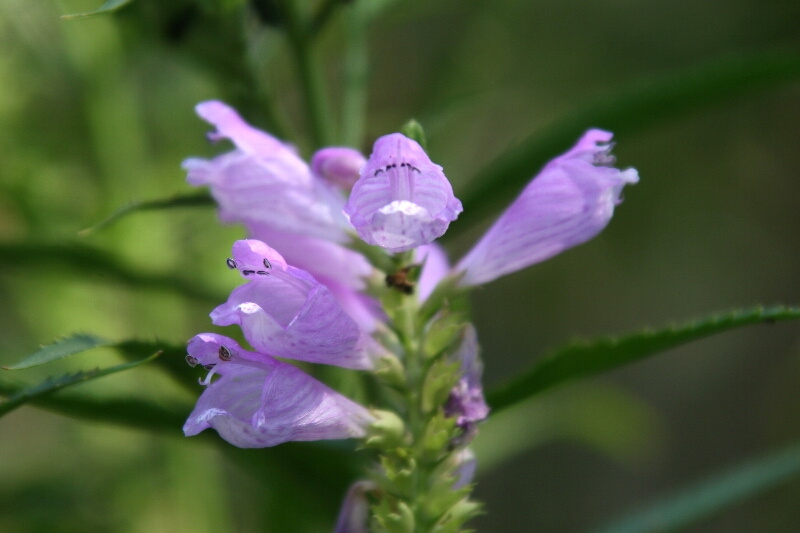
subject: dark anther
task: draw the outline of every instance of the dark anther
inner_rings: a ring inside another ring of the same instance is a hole
[[[232,357],[232,355],[230,351],[227,347],[221,345],[218,352],[219,358],[223,361],[230,361]]]
[[[265,268],[270,269],[272,268],[271,264],[267,258],[264,258],[263,263],[265,267]]]
[[[235,269],[237,268],[237,264],[235,260],[231,258],[227,258],[229,259],[226,259],[226,263],[229,269]]]
[[[204,365],[204,369],[209,370],[209,371],[213,369],[216,365],[215,363],[211,363],[213,364],[208,364]]]
[[[257,271],[256,273],[259,275],[267,275],[270,274],[266,271]]]
[[[245,276],[254,274],[256,272],[253,270],[244,270],[243,269],[242,274],[245,275]]]
[[[382,169],[378,169],[374,172],[374,176],[378,176],[380,172],[381,173],[385,171]]]
[[[421,174],[421,170],[409,164],[409,166],[412,171],[416,171],[416,172]]]
[[[188,364],[192,367],[195,367],[198,363],[199,361],[194,357],[190,355],[187,355],[185,359]]]

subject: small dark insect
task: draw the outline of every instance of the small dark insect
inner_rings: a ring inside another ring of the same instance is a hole
[[[394,288],[407,295],[413,294],[415,282],[409,279],[408,276],[411,270],[417,266],[415,265],[410,265],[402,268],[393,274],[387,275],[385,280],[388,287]]]
[[[190,355],[187,355],[185,359],[188,364],[192,367],[195,367],[198,363],[199,361],[194,357]]]
[[[255,274],[255,271],[253,270],[244,270],[243,269],[242,274],[246,276],[249,275]]]
[[[232,358],[232,354],[230,350],[226,347],[221,345],[218,352],[220,360],[224,361],[226,362],[231,360]]]
[[[204,365],[204,369],[209,370],[209,371],[213,369],[216,365],[215,363],[211,363],[213,364],[208,364]]]
[[[226,261],[228,268],[232,270],[237,268],[237,264],[235,260],[231,258],[228,258]]]
[[[265,268],[270,269],[272,268],[271,264],[267,258],[264,258],[263,263],[265,267]]]

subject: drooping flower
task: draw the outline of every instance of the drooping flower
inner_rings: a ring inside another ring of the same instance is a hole
[[[395,133],[378,138],[374,145],[373,151],[354,186],[344,211],[361,238],[369,244],[380,246],[392,252],[406,251],[431,242],[445,233],[451,221],[455,220],[462,209],[461,203],[454,195],[450,184],[439,165],[434,164],[419,144],[399,133]]]
[[[387,352],[375,340],[360,330],[355,322],[342,308],[330,290],[305,271],[289,265],[277,251],[258,240],[239,240],[233,246],[233,259],[229,260],[229,267],[237,269],[248,282],[234,289],[227,302],[211,311],[212,324],[222,326],[239,324],[247,341],[259,352],[305,361],[359,369],[373,368],[375,360]]]
[[[222,222],[243,224],[251,238],[270,243],[291,264],[308,272],[328,287],[365,332],[375,328],[375,301],[358,294],[365,287],[364,278],[372,273],[373,267],[362,255],[342,245],[351,239],[352,228],[342,213],[345,202],[342,191],[316,174],[297,154],[293,147],[249,125],[230,107],[219,101],[208,101],[199,104],[196,109],[199,116],[217,128],[208,136],[213,140],[228,138],[236,145],[234,150],[211,159],[190,158],[183,162],[189,184],[197,186],[207,185],[219,206],[219,214]],[[363,163],[364,158],[357,150],[333,147],[333,153],[322,150],[315,158],[320,172],[325,171],[328,178],[336,176],[341,180],[347,169]]]
[[[582,243],[596,236],[609,222],[624,186],[638,182],[638,172],[631,168],[621,171],[613,167],[615,160],[611,153],[613,133],[595,129],[586,132],[572,149],[548,163],[467,255],[455,267],[455,272],[465,272],[461,282],[462,286],[482,284],[549,258],[571,247]]]
[[[190,158],[183,162],[183,168],[187,170],[187,181],[195,186],[210,185],[212,195],[219,205],[219,214],[223,222],[251,224],[259,222],[277,230],[315,237],[335,242],[344,242],[348,240],[347,230],[349,226],[341,211],[344,204],[343,196],[322,180],[314,176],[308,166],[297,154],[294,148],[249,125],[230,107],[219,101],[207,101],[197,105],[196,110],[199,116],[218,129],[208,136],[213,140],[228,138],[235,144],[236,149],[211,159]]]
[[[454,444],[459,445],[470,442],[477,433],[477,423],[483,420],[488,416],[489,408],[485,402],[481,380],[483,370],[483,366],[479,356],[479,347],[477,341],[477,333],[471,324],[465,327],[460,347],[449,357],[453,361],[461,362],[461,379],[451,391],[445,406],[445,416],[456,418],[456,425],[462,430],[462,434]]]
[[[373,418],[367,409],[336,392],[297,368],[265,354],[245,351],[232,338],[206,332],[189,340],[187,361],[193,366],[199,364],[211,371],[203,383],[207,386],[185,424],[183,429],[186,436],[193,436],[208,428],[213,428],[228,442],[242,448],[270,447],[285,442],[362,437]],[[215,381],[210,381],[213,374],[221,376]]]
[[[311,162],[311,167],[314,174],[346,190],[350,190],[360,175],[360,171],[366,160],[359,151],[348,147],[327,147],[316,152],[313,156]]]

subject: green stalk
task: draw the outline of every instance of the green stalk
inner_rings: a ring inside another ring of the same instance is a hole
[[[360,147],[363,140],[364,126],[366,120],[368,72],[367,30],[370,19],[362,1],[357,1],[348,8],[347,19],[347,47],[344,68],[344,92],[342,118],[343,144],[347,146]]]
[[[306,104],[306,110],[310,124],[314,147],[319,148],[323,146],[332,144],[334,136],[321,62],[312,38],[310,17],[304,16],[299,5],[299,0],[287,0],[284,5],[284,9],[289,42],[293,50],[297,64],[298,72]]]

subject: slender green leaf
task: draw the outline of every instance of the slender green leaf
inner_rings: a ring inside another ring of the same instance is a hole
[[[70,19],[91,16],[111,12],[116,10],[131,2],[133,0],[106,0],[101,6],[91,11],[72,14],[62,15],[60,19]]]
[[[465,210],[446,234],[451,237],[509,202],[536,173],[551,159],[568,149],[589,127],[597,127],[613,131],[619,139],[679,116],[729,102],[738,97],[800,79],[800,54],[770,51],[743,56],[721,59],[648,79],[637,80],[608,95],[589,102],[532,134],[497,158],[475,176],[465,190],[457,192]]]
[[[546,357],[505,385],[491,391],[487,395],[487,400],[495,412],[569,380],[590,376],[627,364],[668,349],[705,337],[743,326],[758,323],[800,319],[800,307],[777,306],[770,308],[756,307],[713,316],[681,325],[655,331],[647,330],[619,338],[604,338],[591,342],[578,342],[572,343]]]
[[[50,394],[66,387],[115,373],[131,369],[155,359],[161,352],[156,353],[144,359],[130,363],[126,363],[103,369],[97,369],[89,371],[80,371],[74,374],[69,374],[56,378],[49,378],[41,383],[20,390],[8,397],[5,402],[0,403],[0,417],[32,400],[42,396]]]
[[[180,276],[142,273],[128,266],[111,254],[99,249],[76,243],[68,244],[50,244],[19,243],[15,244],[0,244],[0,266],[11,268],[23,268],[27,270],[37,268],[56,269],[65,267],[84,276],[95,276],[135,288],[157,289],[163,291],[176,293],[188,298],[215,303],[225,300],[227,296],[213,293],[206,288],[189,282]]]
[[[53,393],[31,398],[29,404],[39,408],[77,419],[101,422],[150,430],[173,432],[180,435],[180,429],[191,410],[191,404],[175,404],[167,407],[145,400],[134,398],[104,398],[68,390]],[[11,396],[19,394],[29,387],[27,384],[0,378],[0,396]]]
[[[781,451],[740,466],[671,497],[666,498],[608,527],[597,530],[597,533],[661,533],[673,531],[716,513],[722,509],[759,494],[800,474],[800,445],[796,444]]]
[[[82,236],[87,236],[107,227],[129,214],[136,212],[188,207],[212,207],[217,205],[207,190],[199,193],[181,195],[177,195],[164,199],[136,202],[132,202],[121,207],[105,219],[93,226],[83,229],[78,233]]]
[[[198,374],[189,367],[186,362],[187,348],[185,343],[177,345],[160,341],[125,340],[112,345],[128,360],[136,360],[156,351],[162,352],[162,356],[157,359],[154,364],[161,367],[177,382],[192,392],[200,391],[198,384]]]
[[[110,345],[110,341],[86,334],[75,334],[58,340],[52,344],[44,346],[18,363],[10,366],[1,367],[6,370],[18,370],[30,368],[56,361],[87,350],[97,347]]]

